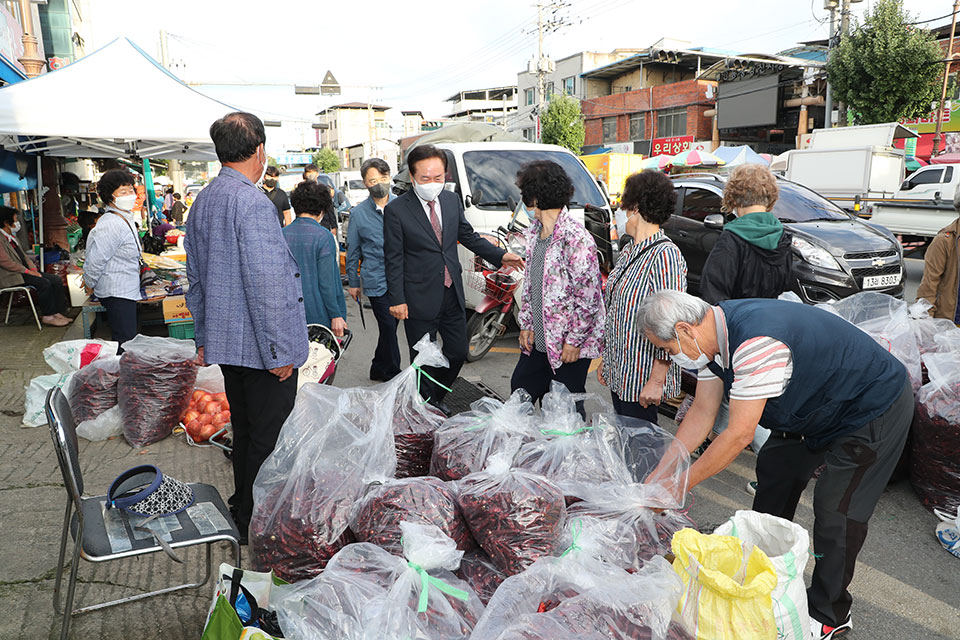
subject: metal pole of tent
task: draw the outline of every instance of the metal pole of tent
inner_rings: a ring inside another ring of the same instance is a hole
[[[36,200],[37,212],[33,213],[35,222],[38,214],[40,218],[39,231],[39,239],[38,243],[41,248],[41,270],[43,261],[43,246],[44,242],[43,233],[43,208],[42,204],[43,200],[43,189],[42,166],[42,156],[38,154],[37,159],[37,196]],[[37,238],[37,232],[35,228],[35,238]]]

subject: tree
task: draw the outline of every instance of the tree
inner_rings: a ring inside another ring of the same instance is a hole
[[[931,109],[931,103],[938,101],[944,65],[937,62],[945,56],[930,31],[909,25],[913,18],[903,9],[902,0],[877,0],[872,9],[865,14],[863,24],[855,24],[850,34],[833,50],[827,65],[827,73],[833,88],[835,99],[845,102],[853,112],[857,124],[874,124],[927,115]]]
[[[338,154],[330,148],[324,148],[314,153],[312,159],[314,164],[316,164],[321,173],[333,173],[341,171],[341,164]]]
[[[555,144],[565,147],[575,154],[579,154],[583,145],[585,134],[585,129],[579,101],[569,96],[553,97],[541,120],[542,132],[542,141],[547,144]]]

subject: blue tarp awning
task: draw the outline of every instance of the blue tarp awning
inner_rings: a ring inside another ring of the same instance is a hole
[[[36,155],[0,151],[0,193],[7,193],[35,189],[37,185],[37,168]]]
[[[26,79],[26,76],[20,68],[13,62],[1,54],[0,55],[0,80],[7,84],[12,84]]]

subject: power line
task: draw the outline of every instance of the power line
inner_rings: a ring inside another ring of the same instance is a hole
[[[908,23],[906,23],[906,26],[910,26],[928,23],[952,17],[955,13],[951,12],[951,13],[936,18]]]

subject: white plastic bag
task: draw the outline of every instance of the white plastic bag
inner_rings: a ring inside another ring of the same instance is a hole
[[[119,436],[123,434],[122,422],[119,405],[114,405],[113,407],[102,413],[94,419],[85,421],[77,425],[77,435],[91,441],[102,441],[115,436]]]
[[[772,594],[778,640],[808,640],[810,627],[804,576],[804,571],[809,558],[809,535],[801,525],[774,516],[745,510],[735,512],[734,516],[715,530],[713,534],[734,536],[748,545],[753,545],[761,549],[771,561],[776,571],[778,583]]]
[[[74,374],[67,395],[70,408],[75,422],[80,425],[87,421],[93,420],[107,410],[117,405],[117,390],[120,368],[120,356],[112,356],[99,359],[85,366]]]
[[[935,318],[930,315],[933,305],[925,299],[921,299],[908,307],[908,312],[920,355],[932,352],[939,352],[943,350],[937,339],[938,336],[949,336],[959,331],[956,326],[951,320],[943,318]]]
[[[625,485],[633,481],[624,461],[622,443],[617,430],[604,421],[587,424],[580,415],[577,404],[585,399],[582,395],[572,394],[561,384],[554,382],[542,401],[542,420],[541,437],[521,447],[514,461],[515,467],[540,474],[555,482],[569,499],[580,498],[591,485],[609,483]]]
[[[853,324],[872,337],[879,344],[904,364],[915,391],[921,386],[920,350],[906,302],[885,294],[866,291],[831,303],[816,305],[821,308],[836,314]]]
[[[45,361],[55,372],[64,374],[79,370],[83,366],[98,359],[117,355],[118,343],[116,342],[97,339],[79,339],[81,340],[62,341],[54,344],[44,349],[43,354]]]
[[[211,365],[198,368],[196,380],[194,385],[195,389],[200,389],[208,392],[212,394],[217,393],[225,392],[225,386],[223,373],[219,365]]]
[[[73,374],[72,372],[63,374],[58,373],[39,376],[32,379],[26,388],[25,405],[23,424],[28,427],[39,427],[48,423],[45,411],[45,402],[48,391],[55,387],[59,387],[68,392],[71,378]]]
[[[434,435],[434,444],[429,473],[445,480],[459,480],[471,473],[481,471],[491,455],[504,452],[512,458],[522,445],[539,437],[539,421],[534,415],[534,408],[529,395],[521,389],[512,394],[505,404],[488,396],[471,404],[471,410],[446,419]]]

